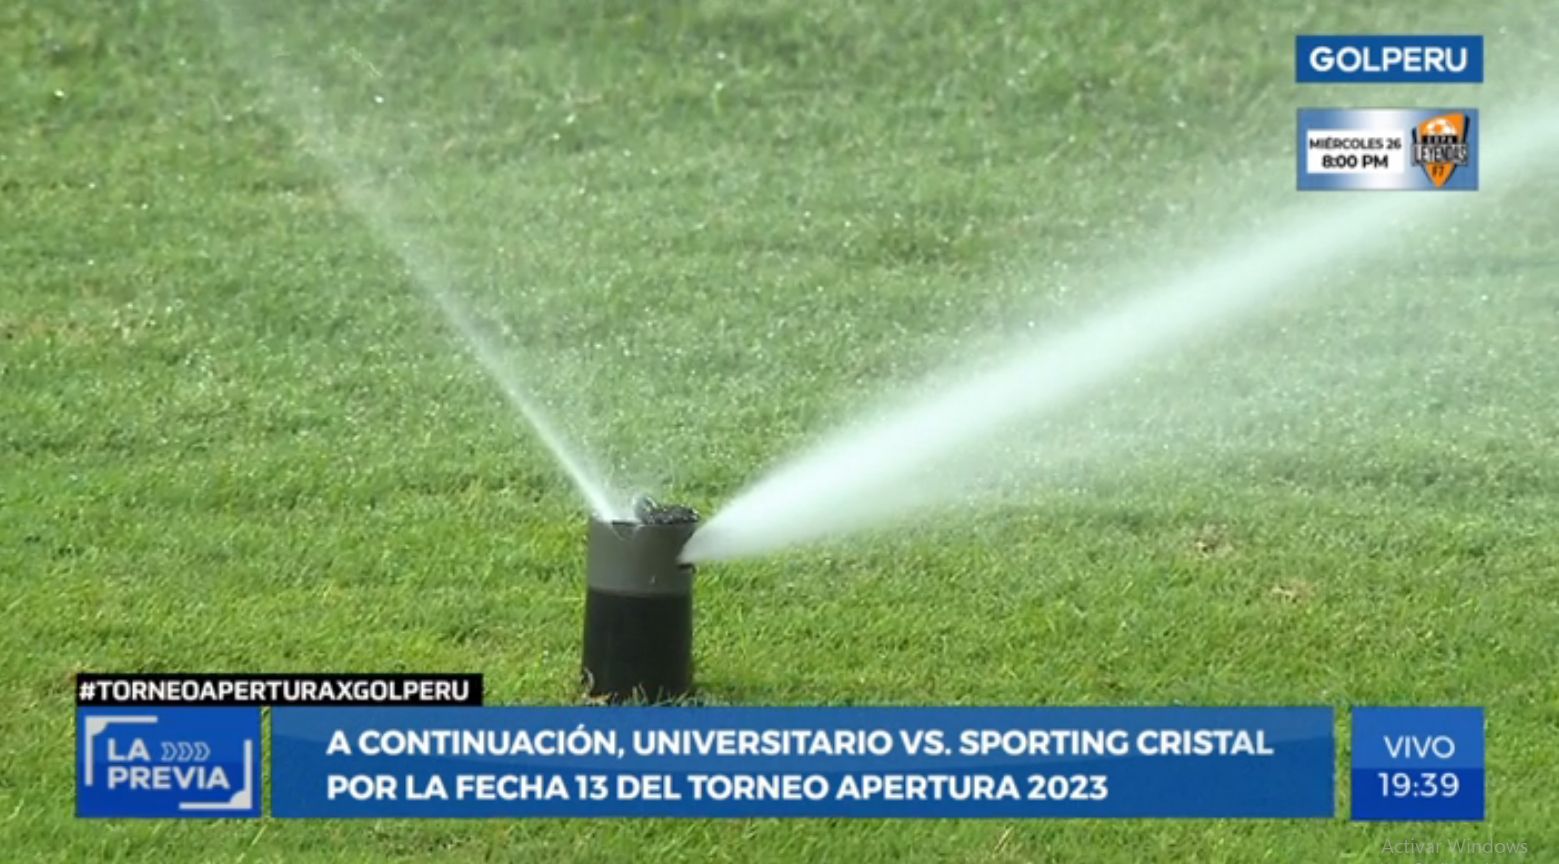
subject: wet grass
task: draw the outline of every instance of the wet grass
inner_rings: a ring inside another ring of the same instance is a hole
[[[0,844],[14,860],[891,860],[1373,860],[1387,839],[1488,837],[1555,849],[1559,519],[1559,278],[1552,174],[1395,262],[1350,273],[1242,335],[1156,366],[1109,401],[1035,430],[1078,455],[968,518],[705,571],[700,587],[699,672],[709,701],[747,704],[1332,704],[1479,704],[1489,708],[1489,823],[1479,826],[1371,826],[1334,822],[877,821],[84,822],[73,819],[72,673],[79,670],[482,670],[492,703],[550,704],[576,699],[584,517],[575,495],[411,284],[393,243],[408,239],[438,252],[567,427],[629,480],[711,510],[769,463],[956,349],[1088,307],[1111,289],[1094,271],[1143,262],[1292,199],[1292,110],[1299,105],[1483,100],[1484,90],[1302,90],[1290,83],[1293,32],[1482,32],[1490,36],[1491,94],[1520,57],[1553,43],[1541,3],[1444,8],[1401,3],[1322,14],[1301,3],[1004,6],[744,3],[470,5],[434,13],[419,4],[252,4],[227,20],[201,3],[10,4],[0,16],[0,541]],[[290,119],[297,106],[258,80],[269,63],[318,81],[349,153],[403,202],[410,238],[376,237]]]

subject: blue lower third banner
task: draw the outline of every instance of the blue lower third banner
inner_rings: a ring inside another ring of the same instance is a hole
[[[260,815],[261,779],[261,723],[259,707],[144,707],[82,707],[77,709],[77,815],[84,817],[256,817]]]
[[[679,816],[684,817],[1333,817],[1335,773],[1333,709],[1327,708],[606,708],[491,707],[487,708],[275,708],[272,721],[272,814],[279,817]]]

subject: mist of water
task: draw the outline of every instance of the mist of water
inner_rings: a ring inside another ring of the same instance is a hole
[[[863,424],[840,431],[812,449],[784,463],[736,497],[690,540],[683,557],[696,562],[751,556],[876,525],[935,504],[948,488],[927,486],[928,475],[979,461],[980,445],[1023,419],[1033,418],[1090,394],[1146,359],[1212,336],[1213,328],[1237,323],[1279,292],[1298,290],[1343,267],[1379,253],[1388,243],[1467,201],[1455,194],[1368,193],[1343,197],[1334,193],[1304,202],[1310,205],[1231,243],[1204,263],[1100,311],[1078,325],[1021,348],[954,384],[911,400]],[[1559,115],[1528,111],[1510,115],[1540,118],[1506,134],[1485,131],[1481,196],[1493,194],[1503,179],[1533,168],[1559,130]]]
[[[341,200],[368,225],[378,239],[396,254],[413,282],[435,306],[506,399],[567,474],[594,514],[609,519],[633,519],[629,496],[615,489],[601,469],[560,432],[559,426],[523,382],[525,377],[508,353],[479,326],[478,320],[451,277],[453,270],[401,217],[401,200],[365,169],[363,160],[356,159],[315,89],[280,66],[277,58],[261,58],[253,47],[267,40],[249,37],[240,14],[228,4],[217,4],[221,22],[230,42],[248,59],[251,72],[265,84],[266,92],[294,125],[311,155],[329,170]]]
[[[479,328],[474,315],[448,277],[449,270],[438,261],[433,252],[417,244],[396,215],[396,204],[377,186],[367,180],[353,164],[339,158],[323,118],[303,110],[311,151],[333,171],[341,198],[394,250],[416,285],[431,300],[466,345],[468,351],[499,388],[506,400],[563,468],[594,514],[611,520],[632,518],[627,496],[614,490],[599,467],[564,437],[547,411],[532,397],[523,383],[523,376],[506,357],[505,352]]]

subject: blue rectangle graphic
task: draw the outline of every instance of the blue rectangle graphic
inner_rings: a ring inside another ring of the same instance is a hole
[[[627,817],[1332,817],[1335,806],[1333,711],[1329,708],[494,708],[394,709],[278,708],[273,711],[272,812],[277,817]]]
[[[1295,38],[1296,80],[1300,83],[1478,83],[1484,80],[1484,44],[1482,35],[1300,35]]]
[[[1353,819],[1358,820],[1413,821],[1479,821],[1485,817],[1485,738],[1483,709],[1474,707],[1402,708],[1373,707],[1353,709],[1351,772]]]
[[[77,816],[85,817],[259,817],[262,762],[260,708],[81,707],[77,709]]]
[[[1469,191],[1478,189],[1481,127],[1477,109],[1299,109],[1296,143],[1299,190],[1388,190]]]

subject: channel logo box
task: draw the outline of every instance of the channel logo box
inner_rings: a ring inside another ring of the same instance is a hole
[[[1479,35],[1301,35],[1296,37],[1296,80],[1300,83],[1479,83],[1483,81],[1483,37]]]
[[[260,816],[261,766],[261,724],[259,707],[225,708],[81,707],[77,709],[77,816],[86,817],[256,817]]]
[[[1300,190],[1425,190],[1469,191],[1478,189],[1479,122],[1477,109],[1301,109],[1298,114],[1297,155],[1298,186]]]

